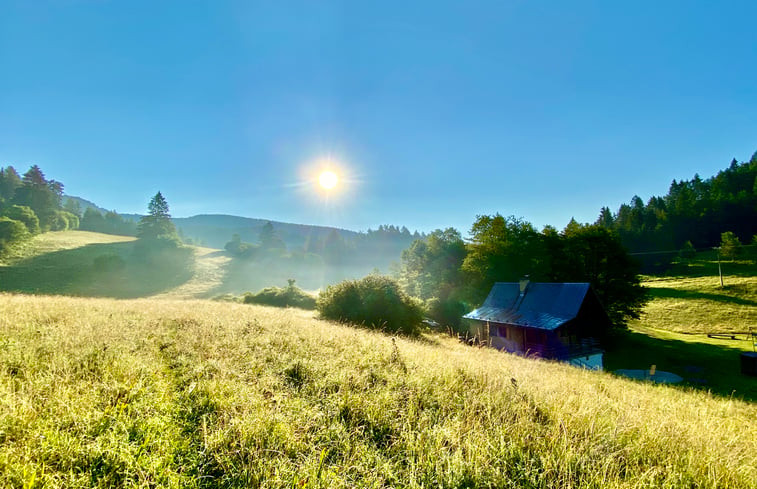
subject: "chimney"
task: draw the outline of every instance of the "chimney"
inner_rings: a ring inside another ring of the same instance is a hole
[[[530,283],[529,276],[530,275],[525,275],[523,279],[521,279],[519,283],[520,285],[520,297],[524,296]]]

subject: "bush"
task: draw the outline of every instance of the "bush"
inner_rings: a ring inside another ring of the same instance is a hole
[[[61,231],[77,229],[79,226],[79,220],[77,216],[67,211],[59,210],[54,210],[45,214],[43,219],[45,227],[46,227],[51,231]]]
[[[68,230],[78,230],[80,223],[79,217],[75,214],[68,211],[61,211],[65,217],[68,223]]]
[[[267,287],[255,294],[249,293],[244,294],[243,299],[243,303],[248,304],[258,304],[279,307],[297,307],[303,309],[314,309],[316,304],[316,299],[311,295],[294,285],[295,281],[290,279],[288,286],[284,288],[276,287]]]
[[[436,298],[432,298],[426,301],[426,313],[429,318],[442,325],[451,327],[453,331],[460,332],[461,327],[462,317],[468,310],[467,305],[463,302],[452,299],[443,300]]]
[[[239,258],[248,259],[254,259],[258,253],[259,247],[258,245],[237,240],[233,240],[225,244],[224,249],[231,255]]]
[[[136,241],[134,247],[134,254],[141,258],[154,258],[163,255],[167,252],[170,253],[184,248],[178,235],[167,234],[155,237],[147,238],[141,238]]]
[[[316,302],[316,307],[322,318],[363,325],[392,332],[399,332],[407,334],[414,334],[418,332],[423,318],[423,309],[420,303],[403,292],[397,282],[387,277],[376,275],[370,275],[359,280],[349,280],[328,287],[319,296]]]
[[[741,244],[737,236],[732,232],[728,231],[721,234],[720,253],[722,257],[733,259],[737,258],[742,253]]]
[[[686,241],[680,251],[680,257],[685,260],[689,260],[694,258],[696,254],[696,250],[691,241]]]
[[[32,234],[38,234],[40,231],[40,222],[38,217],[34,211],[28,206],[13,205],[3,210],[2,215],[3,215],[13,220],[22,222],[25,226],[28,232]]]
[[[2,250],[11,244],[25,239],[28,235],[28,231],[24,223],[7,217],[0,217],[0,250]]]

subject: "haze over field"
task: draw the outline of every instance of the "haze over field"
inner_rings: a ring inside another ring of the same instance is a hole
[[[450,226],[466,231],[477,214],[503,213],[562,228],[573,216],[580,222],[594,221],[600,204],[614,209],[637,193],[644,199],[664,193],[672,179],[713,174],[733,158],[746,162],[754,150],[757,131],[753,26],[757,5],[746,0],[721,3],[687,2],[478,2],[474,5],[451,2],[285,2],[4,2],[0,19],[0,53],[4,76],[0,78],[0,164],[25,168],[34,163],[70,186],[67,191],[124,213],[142,213],[144,203],[159,189],[169,198],[175,217],[215,213],[362,230],[393,222],[425,232]],[[330,191],[319,185],[321,171],[329,167],[338,178]]]

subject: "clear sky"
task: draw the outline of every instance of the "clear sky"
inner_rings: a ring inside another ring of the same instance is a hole
[[[549,223],[561,229],[572,218],[593,222],[603,204],[616,209],[636,193],[644,199],[666,193],[671,179],[711,176],[734,158],[747,161],[757,149],[757,1],[742,1],[438,1],[238,1],[0,1],[0,166],[13,165],[23,172],[33,163],[66,185],[66,191],[120,212],[145,212],[149,198],[161,189],[176,217],[205,213],[222,213],[363,230],[387,223],[425,231],[453,225],[466,234],[477,214],[514,214],[541,226]],[[341,181],[328,194],[315,188],[321,159],[330,158]]]

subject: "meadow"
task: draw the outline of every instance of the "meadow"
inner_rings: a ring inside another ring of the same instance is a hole
[[[683,386],[661,386],[463,345],[452,338],[430,332],[413,340],[317,320],[310,311],[201,300],[224,288],[230,260],[215,250],[194,247],[182,260],[153,266],[177,272],[165,281],[143,281],[150,271],[133,256],[131,239],[83,232],[42,234],[4,259],[0,280],[0,302],[0,487],[757,487],[757,404],[757,381],[738,374],[738,352],[747,349],[746,342],[708,337],[683,319],[697,316],[720,332],[729,331],[716,306],[744,304],[754,299],[750,263],[725,279],[736,288],[711,288],[710,263],[679,269],[671,276],[645,278],[653,297],[640,321],[619,336],[606,357],[607,369],[659,367],[685,376]],[[684,311],[673,320],[659,310]],[[119,256],[116,261],[96,262],[99,256]],[[72,297],[96,295],[114,298]]]
[[[312,312],[228,303],[152,299],[122,300],[1,294],[0,305],[0,487],[600,487],[755,487],[757,478],[757,408],[754,404],[686,389],[646,384],[550,362],[537,361],[464,345],[442,335],[410,340],[313,319]]]
[[[645,308],[641,321],[631,324],[656,329],[688,334],[746,333],[752,330],[757,332],[757,263],[756,259],[722,260],[720,265],[723,275],[723,287],[720,282],[717,255],[711,251],[696,254],[696,258],[675,263],[669,271],[659,276],[644,276],[642,284],[647,287],[651,301]]]
[[[190,248],[166,251],[147,260],[136,255],[134,251],[135,238],[82,231],[64,231],[43,233],[12,248],[0,261],[0,291],[9,291],[42,294],[59,294],[83,296],[133,298],[149,296],[174,289],[190,281],[196,272],[195,257],[199,252]]]

